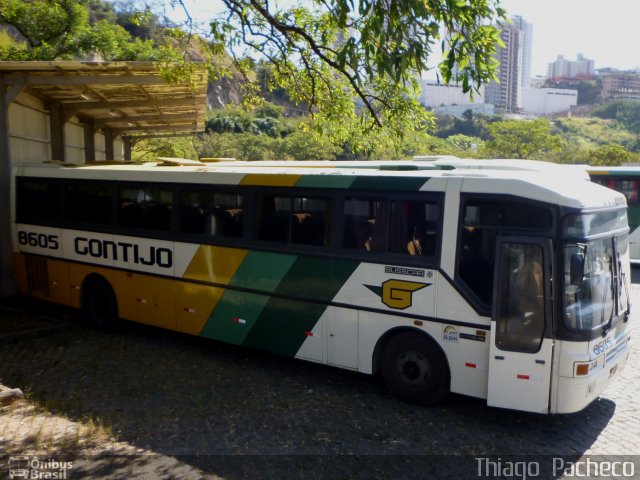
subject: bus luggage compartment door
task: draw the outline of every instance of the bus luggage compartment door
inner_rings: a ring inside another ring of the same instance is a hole
[[[489,367],[488,405],[548,414],[553,350],[554,342],[550,335],[552,314],[551,303],[551,242],[547,239],[534,239],[527,237],[499,237],[497,241],[495,274]]]

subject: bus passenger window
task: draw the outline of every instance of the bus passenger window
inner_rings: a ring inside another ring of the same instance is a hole
[[[22,223],[59,222],[60,218],[60,211],[59,184],[54,183],[47,179],[22,180],[21,178],[17,185],[18,192],[17,199],[17,220]]]
[[[167,231],[171,229],[171,212],[173,200],[172,192],[167,190],[155,189],[127,188],[125,187],[120,189],[119,194],[119,209],[118,224],[124,227],[142,229],[164,230]]]
[[[258,240],[316,246],[327,246],[329,239],[329,200],[320,198],[294,197],[279,197],[268,195],[258,195],[257,199],[256,210],[258,214],[256,219],[257,235]]]
[[[256,195],[256,210],[257,214],[256,219],[257,240],[261,240],[288,243],[289,231],[289,218],[291,215],[291,207],[292,199],[285,197],[278,197],[271,195]]]
[[[243,236],[243,195],[216,193],[214,195],[212,207],[213,217],[213,223],[211,233],[215,236],[221,236],[239,238]]]
[[[343,245],[345,248],[369,251],[385,251],[385,246],[384,223],[381,217],[382,207],[382,201],[375,199],[347,198],[344,202],[343,216],[344,220]]]
[[[329,203],[328,199],[299,197],[293,199],[293,205],[291,233],[291,242],[295,244],[322,246],[327,246],[329,242]]]
[[[390,203],[389,250],[390,252],[415,256],[436,256],[437,236],[440,219],[440,209],[437,204],[420,201],[397,200]]]
[[[638,180],[633,178],[629,179],[621,179],[613,181],[613,189],[620,192],[625,195],[628,204],[633,204],[638,202]]]
[[[66,184],[64,194],[65,220],[73,224],[84,225],[84,224],[105,225],[111,225],[112,199],[113,196],[111,187],[102,185],[96,185],[84,182],[76,184]]]
[[[210,192],[206,190],[189,190],[182,192],[181,201],[181,219],[180,224],[182,233],[205,234],[211,233]]]
[[[547,233],[552,228],[553,220],[552,213],[548,208],[531,203],[526,203],[515,201],[492,201],[471,200],[466,203],[462,212],[459,235],[457,277],[472,291],[483,306],[488,307],[492,304],[495,255],[495,245],[498,229],[509,229],[515,231],[535,231]]]

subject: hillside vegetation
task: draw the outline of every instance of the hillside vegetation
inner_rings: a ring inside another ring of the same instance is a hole
[[[376,2],[362,4],[359,16],[346,1],[334,0],[321,1],[323,12],[309,10],[301,5],[278,17],[260,2],[226,1],[227,15],[212,19],[210,32],[197,32],[178,27],[146,5],[122,1],[88,0],[0,0],[0,60],[155,60],[167,79],[177,78],[172,66],[186,60],[206,61],[210,72],[209,106],[205,133],[193,138],[140,141],[135,146],[134,157],[145,161],[159,155],[193,157],[234,157],[245,160],[272,159],[405,159],[416,155],[443,154],[483,158],[526,158],[569,163],[616,164],[639,161],[640,103],[614,102],[595,108],[591,118],[519,120],[479,116],[467,111],[462,118],[436,117],[417,103],[415,78],[425,68],[432,44],[424,41],[439,35],[438,21],[452,20],[477,35],[455,39],[458,45],[438,67],[444,80],[449,79],[456,62],[463,87],[485,83],[496,69],[491,55],[499,32],[476,19],[493,20],[506,14],[491,1],[472,16],[462,4],[436,0],[429,12],[420,0],[399,1],[394,11],[379,9]],[[590,102],[599,101],[597,82],[583,82],[576,86]],[[245,31],[262,32],[261,44],[243,35]],[[376,42],[357,42],[354,30]]]
[[[580,147],[589,149],[601,145],[612,143],[618,144],[631,151],[637,151],[638,145],[638,134],[631,131],[615,120],[592,117],[588,118],[564,118],[556,119],[553,123],[554,126],[553,131],[557,133],[570,143],[576,144]]]

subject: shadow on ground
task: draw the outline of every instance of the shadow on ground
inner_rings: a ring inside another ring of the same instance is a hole
[[[484,401],[453,395],[437,407],[427,408],[405,404],[391,397],[376,378],[129,323],[119,333],[105,334],[74,324],[71,328],[38,338],[28,338],[0,346],[0,375],[2,383],[25,390],[31,400],[50,411],[75,420],[95,417],[110,427],[115,438],[141,449],[174,457],[204,473],[229,478],[244,478],[260,472],[260,477],[308,478],[311,473],[320,479],[317,468],[325,469],[329,478],[385,478],[389,477],[421,478],[433,468],[443,468],[459,479],[467,468],[475,468],[474,455],[567,455],[577,458],[591,446],[614,414],[615,403],[602,398],[577,415],[545,416],[488,408]],[[87,476],[120,476],[122,466],[115,460],[87,463]],[[3,445],[0,440],[0,450],[15,452],[27,449],[28,445]],[[431,455],[469,455],[463,463],[453,457],[442,460]],[[430,472],[444,478],[443,471]]]

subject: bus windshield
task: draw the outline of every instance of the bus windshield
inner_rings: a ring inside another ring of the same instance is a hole
[[[626,214],[624,210],[578,215],[570,217],[564,224],[564,237],[587,237],[597,235],[601,238],[566,242],[564,254],[564,317],[565,325],[573,330],[586,331],[609,324],[613,318],[628,309],[628,290],[629,274],[623,266],[629,261],[629,248],[628,231],[623,231],[626,226]],[[576,258],[581,267],[578,278],[574,271]],[[608,236],[602,236],[607,230],[616,233]]]
[[[612,318],[614,310],[614,264],[613,243],[611,237],[592,241],[582,244],[568,245],[565,249],[565,321],[567,326],[575,330],[590,330],[601,325],[606,325]],[[571,280],[571,262],[576,254],[584,256],[584,275],[580,281]]]

